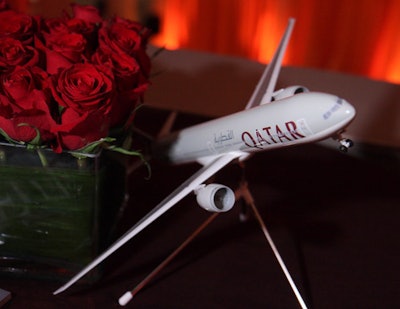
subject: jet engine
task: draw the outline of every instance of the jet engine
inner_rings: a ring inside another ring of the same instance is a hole
[[[207,185],[202,185],[198,187],[195,191],[196,196],[198,204],[204,209],[211,212],[225,212],[230,210],[233,206],[235,202],[235,196],[233,191],[229,187],[219,184],[211,184]]]
[[[310,91],[306,88],[307,87],[295,85],[297,86],[292,86],[282,89],[275,91],[272,96],[272,101],[280,100],[285,98],[293,96],[300,93],[308,92]]]

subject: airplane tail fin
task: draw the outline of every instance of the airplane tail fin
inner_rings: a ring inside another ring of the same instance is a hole
[[[271,61],[264,71],[245,109],[249,109],[256,106],[271,102],[272,97],[277,81],[280,70],[282,63],[283,57],[291,35],[294,26],[295,20],[294,18],[290,18],[285,32],[282,38],[278,48],[275,53]]]

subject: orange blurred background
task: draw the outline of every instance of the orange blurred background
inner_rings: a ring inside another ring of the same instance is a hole
[[[297,22],[285,60],[286,65],[309,67],[344,72],[400,84],[400,1],[395,0],[219,0],[83,0],[77,2],[84,4],[101,5],[103,14],[109,16],[115,14],[128,18],[142,21],[155,14],[159,19],[160,31],[152,38],[152,43],[161,46],[165,46],[170,49],[182,48],[243,57],[267,63],[279,41],[289,17],[295,17]],[[70,0],[8,0],[12,7],[34,14],[40,14],[44,16],[56,16],[69,6]]]

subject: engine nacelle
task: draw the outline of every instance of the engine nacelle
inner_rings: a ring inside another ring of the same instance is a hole
[[[219,184],[211,184],[207,185],[202,185],[194,191],[197,196],[196,196],[198,204],[204,209],[211,212],[225,212],[230,210],[233,206],[235,202],[235,196],[233,191],[229,187]]]
[[[282,89],[275,91],[272,96],[272,101],[274,101],[282,99],[293,96],[300,93],[308,92],[310,91],[306,88],[307,87],[295,85],[297,86],[292,86]]]

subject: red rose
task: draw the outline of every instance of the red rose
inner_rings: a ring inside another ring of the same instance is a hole
[[[145,49],[145,44],[148,38],[144,34],[148,30],[138,23],[116,18],[112,23],[106,24],[99,30],[99,48],[93,58],[94,62],[106,64],[111,67],[117,79],[118,90],[123,91],[136,89],[144,84],[148,84],[148,78],[150,70],[150,60]]]
[[[41,90],[47,88],[47,75],[44,71],[37,67],[26,68],[17,66],[13,69],[1,75],[0,84],[0,91],[6,96],[14,103],[22,108],[28,108],[25,105],[21,106],[19,101],[24,98],[30,96],[32,91],[36,89]]]
[[[109,116],[110,111],[115,94],[114,79],[110,70],[105,66],[89,64],[75,64],[69,68],[61,71],[53,81],[51,88],[54,97],[58,104],[62,107],[61,112],[60,123],[55,127],[53,132],[59,134],[60,145],[68,149],[75,150],[85,146],[86,144],[107,136],[110,121]]]
[[[78,62],[82,60],[82,54],[85,49],[86,45],[86,41],[81,34],[73,33],[57,33],[59,34],[50,35],[44,34],[46,45],[49,49],[62,55],[73,63]]]
[[[51,111],[48,104],[47,99],[43,92],[34,89],[30,94],[18,100],[18,105],[13,104],[9,99],[2,95],[0,95],[0,104],[2,107],[0,110],[0,127],[8,136],[14,140],[22,142],[32,142],[35,138],[40,137],[38,144],[51,143],[55,136],[51,133],[52,126],[54,126],[55,122],[51,115]]]
[[[146,77],[148,77],[151,65],[150,60],[145,50],[145,45],[147,44],[148,34],[148,29],[137,23],[125,20],[117,17],[113,22],[104,25],[99,31],[99,48],[103,50],[108,50],[115,53],[124,53],[136,59],[140,65],[142,74]]]
[[[112,107],[110,122],[111,127],[118,126],[125,126],[130,124],[126,122],[135,108],[138,100],[147,88],[149,84],[148,80],[141,74],[140,66],[135,58],[123,53],[114,53],[108,50],[104,51],[99,49],[93,58],[94,63],[105,64],[111,68],[115,77],[117,92],[117,97]]]
[[[50,33],[57,32],[57,33],[62,32],[69,32],[69,29],[66,23],[67,19],[66,17],[55,17],[51,18],[47,18],[42,21],[43,26],[42,30],[46,33]]]
[[[108,49],[104,50],[100,49],[94,54],[92,61],[97,64],[102,64],[106,65],[111,68],[115,77],[118,91],[122,91],[131,90],[137,87],[139,83],[140,77],[140,66],[136,60],[136,59],[126,54],[113,52]]]
[[[81,62],[84,59],[83,54],[86,47],[86,41],[82,34],[62,32],[58,32],[49,34],[45,33],[43,35],[45,42],[43,45],[39,39],[35,40],[35,43],[38,48],[44,52],[46,60],[46,71],[51,74],[55,74],[60,69],[64,69],[75,63]]]
[[[102,18],[99,11],[96,7],[88,5],[86,5],[72,4],[71,7],[75,18],[83,20],[88,23],[97,24],[102,22]]]
[[[114,79],[111,71],[105,66],[86,63],[87,64],[76,64],[60,72],[53,80],[51,87],[54,98],[60,106],[71,108],[80,113],[85,113],[100,109],[106,114],[109,112],[112,100],[115,94]]]
[[[10,37],[20,41],[24,44],[28,45],[32,44],[35,31],[36,27],[36,23],[35,19],[31,16],[10,10],[0,11],[0,37]]]
[[[83,35],[87,42],[85,55],[86,53],[88,59],[90,56],[98,46],[97,37],[97,32],[98,28],[96,24],[89,23],[83,20],[76,18],[71,18],[66,21],[66,24],[68,28],[71,32],[78,33],[82,35]]]
[[[46,93],[47,77],[46,73],[38,67],[21,67],[17,66],[12,70],[6,72],[1,75],[0,92],[0,107],[0,126],[8,136],[17,141],[30,142],[39,134],[41,143],[46,142],[54,139],[54,135],[50,133],[52,127],[56,124],[52,116],[53,112],[53,108],[49,105],[49,97]]]
[[[37,50],[30,46],[25,46],[19,41],[8,37],[4,37],[0,39],[0,72],[6,71],[11,68],[17,66],[36,66],[39,62],[39,54]]]
[[[53,129],[53,132],[57,134],[58,142],[58,148],[54,151],[61,151],[62,149],[77,150],[82,148],[88,144],[107,136],[109,129],[107,117],[101,110],[95,110],[81,114],[70,108],[66,108],[62,113],[61,118],[61,123],[56,125]]]
[[[121,23],[113,23],[101,28],[99,31],[100,47],[110,49],[118,53],[125,53],[129,55],[133,55],[137,51],[141,49],[142,45],[141,46],[142,37],[138,31],[132,30],[126,27]]]
[[[51,18],[43,20],[43,25],[44,33],[53,34],[74,33],[82,35],[87,41],[86,48],[86,54],[91,54],[97,47],[97,31],[98,25],[78,18],[73,18],[66,16],[62,18]]]

